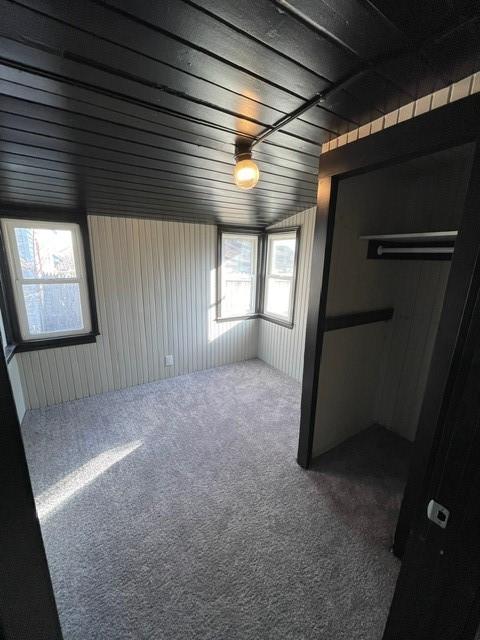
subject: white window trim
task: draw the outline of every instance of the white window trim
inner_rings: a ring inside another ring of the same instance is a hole
[[[220,258],[220,298],[219,302],[220,310],[219,319],[222,320],[242,318],[247,318],[256,315],[257,311],[257,292],[258,270],[258,259],[259,237],[257,234],[239,233],[222,231],[221,235]],[[232,238],[254,241],[254,258],[253,273],[249,276],[245,276],[244,280],[252,282],[251,306],[250,310],[240,316],[236,315],[229,316],[224,314],[223,309],[225,274],[223,266],[224,255],[223,246],[224,239]]]
[[[51,221],[41,221],[22,219],[5,218],[1,220],[4,237],[8,264],[12,282],[15,304],[22,339],[26,341],[36,341],[55,338],[84,335],[91,333],[92,329],[84,251],[81,230],[79,224]],[[23,278],[15,235],[15,228],[29,228],[63,229],[72,231],[72,242],[76,273],[76,278]],[[81,310],[84,327],[78,330],[48,332],[40,334],[31,334],[29,330],[25,301],[22,288],[23,284],[66,284],[69,283],[79,283]]]
[[[282,323],[293,326],[294,318],[294,308],[298,262],[299,239],[298,230],[267,232],[266,260],[264,292],[263,297],[263,316],[268,319],[276,320]],[[271,271],[272,259],[271,242],[280,239],[295,239],[294,267],[292,276],[273,275]],[[270,278],[278,280],[283,280],[291,282],[290,293],[288,305],[288,315],[285,316],[266,311],[266,303]]]

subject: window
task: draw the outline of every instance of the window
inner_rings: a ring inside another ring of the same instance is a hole
[[[224,230],[219,231],[219,255],[217,288],[218,294],[218,320],[233,318],[259,316],[289,328],[293,328],[297,260],[300,230],[297,226],[286,229],[263,232]]]
[[[267,247],[265,277],[265,288],[263,310],[265,316],[273,318],[289,324],[293,324],[293,314],[295,287],[297,243],[297,230],[267,234]]]
[[[221,232],[221,244],[220,249],[221,253],[220,272],[220,318],[230,318],[247,316],[256,314],[258,236],[251,234],[241,234],[226,232]]]
[[[25,220],[3,219],[2,228],[10,276],[14,310],[8,309],[10,315],[14,312],[15,342],[37,341],[63,337],[72,337],[91,333],[92,327],[89,300],[89,295],[81,229],[79,224],[59,222],[44,222]]]

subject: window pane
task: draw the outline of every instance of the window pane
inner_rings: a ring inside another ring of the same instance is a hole
[[[292,281],[288,280],[278,279],[274,277],[269,277],[267,281],[266,301],[265,308],[266,313],[289,319],[289,309]]]
[[[76,278],[76,273],[73,246],[73,235],[71,230],[65,229],[57,229],[35,228],[15,227],[15,235],[20,262],[22,277],[26,279],[57,278]]]
[[[253,312],[252,297],[252,280],[232,280],[228,278],[224,282],[223,292],[224,296],[222,307],[222,315],[227,317],[232,316],[241,316]]]
[[[222,237],[222,267],[221,271],[222,279],[221,291],[222,295],[221,308],[221,316],[226,317],[246,316],[255,312],[256,272],[257,250],[257,237],[233,236],[229,234]]]
[[[223,242],[223,268],[225,273],[251,275],[255,272],[256,244],[256,238],[240,238],[224,237]]]
[[[28,328],[31,335],[35,335],[47,333],[76,331],[84,329],[81,306],[80,287],[79,283],[66,283],[62,284],[36,284],[22,285],[27,315]]]
[[[296,240],[295,238],[275,238],[271,237],[271,242],[270,246],[272,254],[270,267],[272,275],[292,276],[294,269],[295,248]]]

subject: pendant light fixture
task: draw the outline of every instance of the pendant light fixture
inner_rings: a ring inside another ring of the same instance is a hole
[[[236,147],[235,158],[234,177],[235,183],[239,188],[247,190],[255,187],[259,179],[259,170],[257,164],[252,159],[252,153],[249,145],[241,144],[237,144]]]

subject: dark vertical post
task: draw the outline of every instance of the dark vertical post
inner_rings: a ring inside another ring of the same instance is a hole
[[[394,539],[394,553],[399,557],[403,556],[417,506],[427,478],[431,472],[431,468],[441,435],[443,422],[458,364],[464,338],[461,328],[469,311],[468,304],[473,275],[480,250],[480,226],[479,222],[480,192],[480,150],[477,143],[461,222],[445,296],[444,306],[433,353],[429,376],[422,406],[408,479],[402,503]]]
[[[19,425],[3,351],[0,355],[0,559],[0,619],[4,640],[62,640],[62,635],[44,548],[36,512]]]
[[[480,355],[480,264],[469,294],[470,311],[462,327],[462,347],[442,428],[442,438],[432,464],[433,469],[424,487],[407,542],[405,554],[384,633],[383,640],[473,640],[480,620],[480,557],[478,553],[478,541],[480,537],[480,503],[478,496],[480,489]],[[427,516],[427,505],[433,499],[448,508],[451,514],[444,528],[433,523]]]
[[[317,196],[317,205],[315,221],[308,311],[305,344],[305,348],[299,441],[297,458],[298,464],[305,468],[309,466],[311,460],[316,412],[318,383],[325,319],[328,282],[338,182],[335,177],[326,177],[319,180]]]

